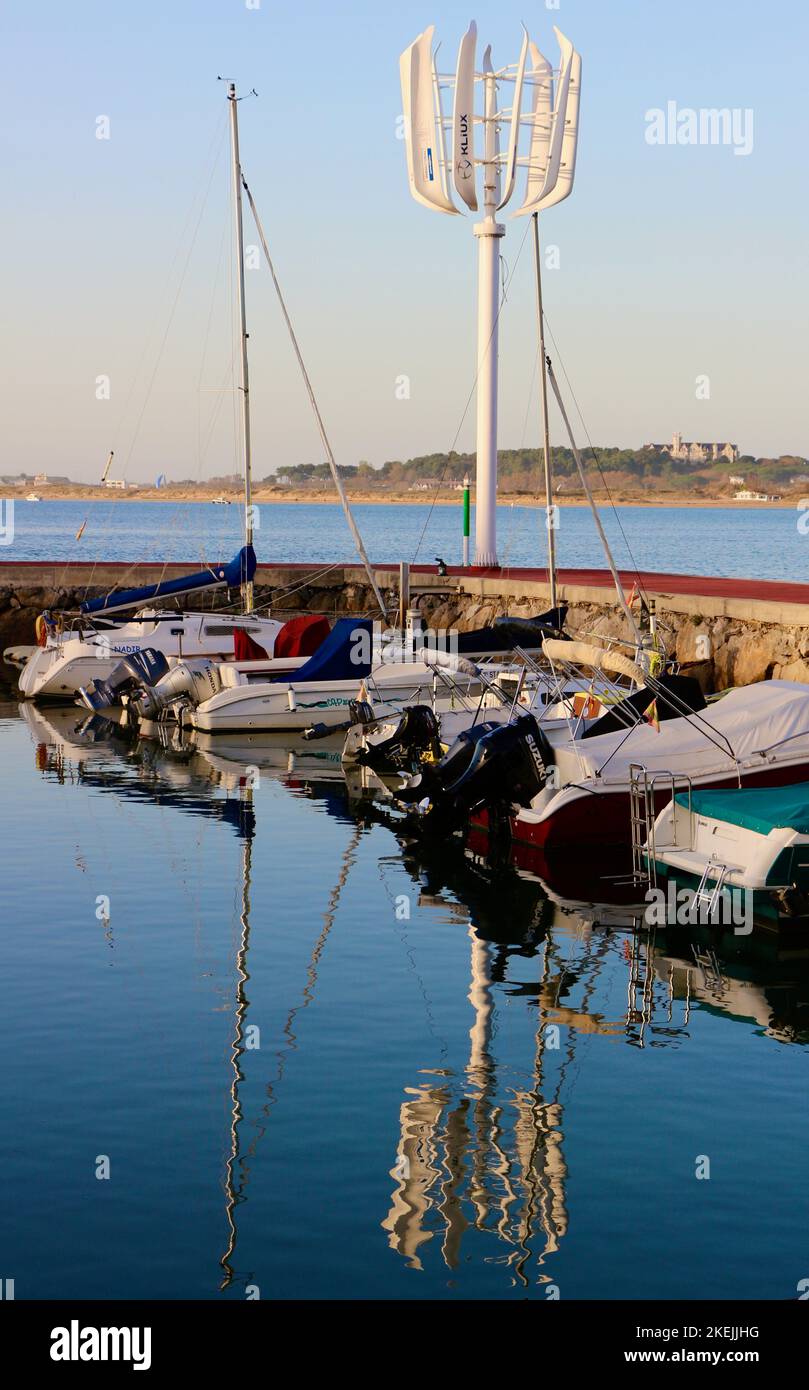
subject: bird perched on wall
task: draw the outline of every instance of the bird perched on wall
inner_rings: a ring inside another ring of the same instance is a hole
[[[441,557],[437,556],[435,558],[438,568],[437,572],[439,576],[446,576],[448,572],[446,562]]]

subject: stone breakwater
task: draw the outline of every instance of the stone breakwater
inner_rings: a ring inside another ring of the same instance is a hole
[[[687,672],[695,675],[707,693],[771,678],[778,678],[809,682],[809,627],[758,623],[754,620],[734,620],[723,616],[685,615],[660,607],[657,612],[659,631],[669,656],[676,659]],[[579,603],[569,606],[567,628],[571,635],[587,640],[628,637],[628,624],[616,605]],[[437,627],[456,626],[460,631],[485,625],[496,616],[529,616],[538,610],[530,602],[516,603],[496,602],[461,606],[447,612],[442,605],[432,616],[432,625]]]
[[[771,585],[677,576],[646,576],[639,588],[646,600],[654,599],[660,633],[668,651],[710,691],[748,684],[771,677],[809,682],[809,585]],[[74,610],[83,599],[108,593],[112,587],[127,588],[187,573],[192,566],[61,565],[0,563],[0,648],[33,642],[35,618],[44,608]],[[548,584],[542,571],[482,571],[454,569],[443,577],[431,566],[411,571],[411,606],[419,608],[426,626],[463,631],[486,625],[499,616],[528,617],[548,607]],[[255,607],[283,619],[308,612],[334,617],[352,614],[374,615],[373,596],[363,569],[349,566],[260,565],[255,582]],[[591,638],[627,638],[627,623],[615,602],[608,575],[596,571],[562,572],[558,598],[569,605],[568,626],[571,634]],[[377,566],[377,577],[392,615],[398,604],[398,566]],[[197,596],[202,607],[237,608],[238,594],[219,591]],[[1,671],[7,685],[14,681],[14,671],[6,665]],[[634,576],[626,575],[623,581],[630,592]]]

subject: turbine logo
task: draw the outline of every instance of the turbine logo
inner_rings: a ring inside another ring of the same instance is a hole
[[[473,170],[472,163],[467,159],[461,159],[457,161],[456,170],[458,174],[462,179],[467,180],[472,176]]]
[[[462,155],[468,156],[469,152],[468,124],[468,114],[460,114],[458,119],[459,121],[459,136],[460,148]]]

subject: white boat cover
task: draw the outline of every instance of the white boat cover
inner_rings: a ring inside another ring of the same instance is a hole
[[[630,730],[570,741],[556,749],[555,758],[564,785],[598,777],[600,783],[629,783],[631,764],[639,764],[651,771],[670,771],[691,776],[694,780],[738,764],[759,765],[778,757],[794,761],[809,757],[809,685],[790,681],[770,680],[734,690],[698,714],[662,721],[659,730],[644,720]]]
[[[434,666],[442,669],[446,669],[459,674],[480,678],[481,674],[479,667],[473,662],[467,658],[450,652],[443,652],[437,650],[430,652],[424,656],[425,665],[429,668]]]
[[[582,665],[598,670],[625,675],[639,685],[644,685],[646,677],[642,669],[622,653],[577,640],[568,640],[545,638],[542,644],[543,653],[549,660],[562,663]]]

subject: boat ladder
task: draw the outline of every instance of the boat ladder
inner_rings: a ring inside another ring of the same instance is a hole
[[[678,790],[685,790],[688,794],[688,824],[689,846],[692,829],[692,814],[691,805],[692,783],[689,776],[664,770],[651,773],[643,764],[630,764],[630,809],[632,856],[632,882],[653,888],[657,886],[656,841],[655,837],[656,797],[667,788],[672,803]],[[676,815],[672,814],[672,846],[677,845],[677,826]]]
[[[729,871],[728,865],[720,863],[712,855],[707,861],[693,899],[693,905],[699,916],[704,905],[706,909],[706,914],[709,921],[713,920],[714,915],[721,898],[726,877]]]
[[[716,993],[724,993],[725,987],[717,954],[713,948],[701,949],[697,944],[692,944],[692,955],[695,963],[702,972],[707,985]]]

